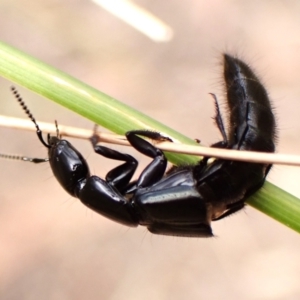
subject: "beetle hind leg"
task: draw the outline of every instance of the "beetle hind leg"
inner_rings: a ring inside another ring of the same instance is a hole
[[[214,120],[222,136],[223,140],[223,141],[213,144],[212,147],[223,148],[225,148],[228,144],[228,139],[226,133],[225,128],[221,114],[219,106],[216,95],[212,93],[209,94],[213,97],[215,106],[215,117],[213,117]]]
[[[222,219],[237,212],[245,207],[245,203],[244,200],[240,200],[240,201],[234,203],[230,205],[228,205],[228,209],[221,215],[211,221],[217,221]]]

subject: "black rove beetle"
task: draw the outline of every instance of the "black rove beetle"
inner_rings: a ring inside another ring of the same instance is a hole
[[[38,138],[48,150],[48,159],[38,159],[24,158],[35,163],[49,161],[52,170],[54,175],[61,185],[71,196],[79,198],[81,202],[91,209],[100,214],[122,224],[133,227],[140,225],[146,226],[150,232],[157,234],[193,237],[212,237],[211,221],[217,221],[234,213],[243,208],[248,197],[262,187],[271,165],[258,163],[253,163],[216,159],[209,164],[209,158],[205,158],[196,165],[173,167],[170,172],[166,173],[167,161],[162,151],[158,149],[140,136],[158,140],[168,139],[158,133],[144,130],[136,130],[127,132],[126,137],[130,143],[136,150],[153,159],[151,163],[146,167],[136,181],[130,182],[138,164],[137,160],[133,157],[97,144],[98,140],[96,135],[90,138],[95,152],[109,159],[124,161],[124,163],[107,173],[105,180],[96,176],[91,176],[87,163],[80,153],[67,141],[60,139],[58,132],[56,137],[48,135],[47,142],[43,138],[42,133],[33,117],[16,90],[12,88],[16,97],[29,117],[36,126]],[[212,145],[212,147],[254,151],[275,152],[275,121],[266,90],[246,63],[227,54],[224,54],[224,75],[226,86],[229,117],[229,129],[227,134],[222,120],[217,101],[214,95],[216,110],[215,122],[222,135],[223,140]]]

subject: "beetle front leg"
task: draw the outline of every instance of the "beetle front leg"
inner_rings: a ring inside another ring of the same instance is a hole
[[[139,177],[136,185],[138,188],[147,187],[152,185],[156,183],[162,178],[165,173],[167,165],[167,160],[162,151],[154,146],[152,144],[138,136],[139,135],[161,141],[166,140],[171,140],[170,138],[164,137],[159,133],[145,130],[137,130],[133,131],[126,132],[126,136],[131,145],[138,151],[147,156],[153,158],[153,160],[144,170]]]
[[[128,154],[121,153],[117,151],[101,145],[96,145],[99,141],[98,136],[94,134],[90,139],[93,146],[94,151],[98,154],[110,159],[116,160],[125,161],[125,163],[116,167],[107,173],[106,178],[107,183],[113,186],[122,193],[127,187],[127,186],[135,172],[138,165],[138,163],[135,158]]]

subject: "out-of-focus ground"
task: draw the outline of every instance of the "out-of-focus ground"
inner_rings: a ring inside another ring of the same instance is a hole
[[[48,164],[37,165],[1,159],[0,183],[0,300],[6,300],[131,299],[299,299],[300,295],[300,236],[287,228],[250,207],[235,215],[213,224],[215,239],[197,239],[157,236],[150,234],[144,228],[130,229],[112,222],[90,211],[77,200],[68,196],[54,179]],[[229,51],[247,61],[261,77],[269,92],[275,108],[278,122],[278,152],[300,154],[300,1],[209,1],[187,0],[160,1],[146,0],[135,1],[171,26],[176,34],[169,43],[155,43],[90,1],[33,1],[1,0],[0,5],[0,39],[68,73],[193,138],[199,138],[207,145],[221,139],[211,118],[214,114],[212,99],[207,93],[214,92],[223,100],[221,51]],[[51,122],[56,119],[63,124],[91,128],[93,124],[79,116],[18,86],[22,95],[38,120]],[[46,151],[33,133],[1,128],[1,152],[41,157],[46,156]],[[274,166],[267,179],[300,198],[300,169],[295,167]],[[88,160],[93,173],[103,176],[115,164],[95,155],[87,141],[71,140]],[[10,92],[11,83],[0,78],[0,114],[25,117]],[[144,164],[148,161],[141,155],[131,151]]]

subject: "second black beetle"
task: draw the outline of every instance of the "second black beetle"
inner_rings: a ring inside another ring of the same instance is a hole
[[[166,139],[158,133],[141,130],[126,132],[127,139],[134,148],[145,155],[153,158],[152,162],[146,167],[136,181],[130,182],[138,164],[134,157],[97,144],[98,140],[95,135],[91,139],[95,152],[107,158],[125,162],[111,171],[106,176],[105,180],[97,176],[91,176],[86,162],[80,153],[68,141],[60,139],[59,136],[48,136],[47,142],[43,139],[42,134],[37,124],[18,94],[14,91],[18,100],[36,126],[39,139],[48,150],[49,162],[54,175],[64,189],[72,196],[79,198],[81,202],[91,209],[104,216],[125,225],[134,227],[140,225],[146,226],[150,232],[157,234],[193,237],[209,237],[213,235],[211,228],[211,221],[219,220],[243,208],[248,197],[262,187],[271,166],[267,164],[251,163],[216,159],[210,163],[207,157],[194,166],[185,166],[173,167],[171,172],[166,174],[167,161],[162,151],[139,136],[143,136],[156,140]],[[223,137],[222,141],[215,143],[212,147],[267,152],[275,152],[275,122],[267,92],[249,66],[242,61],[224,53],[224,75],[226,86],[229,117],[229,129],[226,133],[217,102],[215,97],[216,111],[215,121]],[[36,160],[40,162],[45,160]]]

